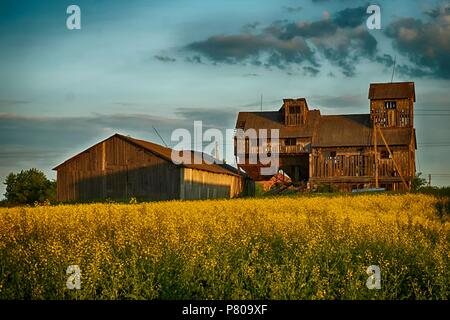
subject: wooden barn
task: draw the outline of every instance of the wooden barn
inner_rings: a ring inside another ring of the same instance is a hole
[[[136,139],[119,134],[115,134],[71,158],[54,168],[57,172],[57,201],[85,201],[109,199],[124,200],[133,197],[142,200],[197,199],[230,198],[239,196],[246,190],[252,193],[251,182],[240,172],[231,166],[224,164],[208,164],[200,160],[198,164],[174,164],[171,159],[172,149],[167,148],[150,142]],[[185,151],[191,153],[191,158],[200,157],[204,154],[191,151]]]
[[[265,152],[278,153],[281,169],[294,181],[303,181],[310,189],[320,185],[332,185],[342,191],[349,191],[354,189],[377,188],[381,187],[390,190],[398,190],[409,189],[415,176],[415,158],[416,142],[414,124],[415,87],[413,82],[401,82],[397,83],[370,83],[368,98],[370,102],[370,113],[362,114],[332,115],[321,115],[320,110],[310,110],[305,98],[295,99],[284,99],[284,103],[278,111],[266,112],[239,112],[235,128],[245,130],[252,129],[279,129],[279,140],[264,142],[247,137],[245,141],[245,153],[240,166],[249,176],[258,181],[270,179],[272,176],[260,176],[261,163],[249,164],[248,157],[263,148]],[[237,154],[237,140],[235,140],[235,154]]]

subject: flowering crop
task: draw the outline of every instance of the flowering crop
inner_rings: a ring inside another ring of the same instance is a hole
[[[91,204],[4,208],[0,209],[0,299],[287,299],[448,299],[450,295],[450,223],[439,219],[435,212],[436,198],[432,196],[406,194],[402,195],[371,195],[324,197],[285,197],[254,199],[190,201],[176,201],[130,204]],[[81,273],[81,290],[69,290],[66,286],[68,265],[79,265]],[[381,268],[381,290],[368,290],[366,268],[375,264]]]

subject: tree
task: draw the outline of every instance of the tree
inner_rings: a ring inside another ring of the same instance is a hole
[[[412,184],[411,189],[414,191],[416,191],[425,186],[427,183],[426,179],[425,179],[421,177],[422,173],[421,172],[417,172],[415,177],[412,181]]]
[[[19,174],[11,173],[6,177],[4,184],[6,185],[6,193],[4,194],[8,203],[15,204],[32,204],[36,202],[42,203],[47,200],[51,201],[55,200],[56,188],[56,182],[48,179],[42,171],[33,168],[28,170],[22,170]]]

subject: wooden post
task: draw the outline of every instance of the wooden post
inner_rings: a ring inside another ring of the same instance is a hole
[[[378,163],[377,148],[377,144],[376,129],[375,118],[373,119],[374,123],[373,126],[374,144],[374,152],[375,170],[375,188],[379,188],[378,169]]]
[[[406,188],[407,189],[409,190],[410,188],[404,179],[400,169],[397,164],[391,151],[380,128],[378,126],[378,129],[380,133],[382,139],[389,153],[391,158],[392,158],[394,166],[398,173],[399,173],[400,177]]]

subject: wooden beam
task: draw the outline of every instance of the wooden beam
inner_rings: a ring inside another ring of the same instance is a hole
[[[378,169],[378,161],[377,146],[376,127],[375,121],[375,117],[374,116],[373,123],[373,127],[374,145],[374,152],[375,170],[375,187],[378,188],[379,188]]]
[[[377,125],[378,130],[380,133],[382,139],[393,161],[394,166],[399,174],[401,179],[405,186],[408,190],[410,189],[408,185],[403,177],[401,171],[398,166],[390,149],[380,128]]]

